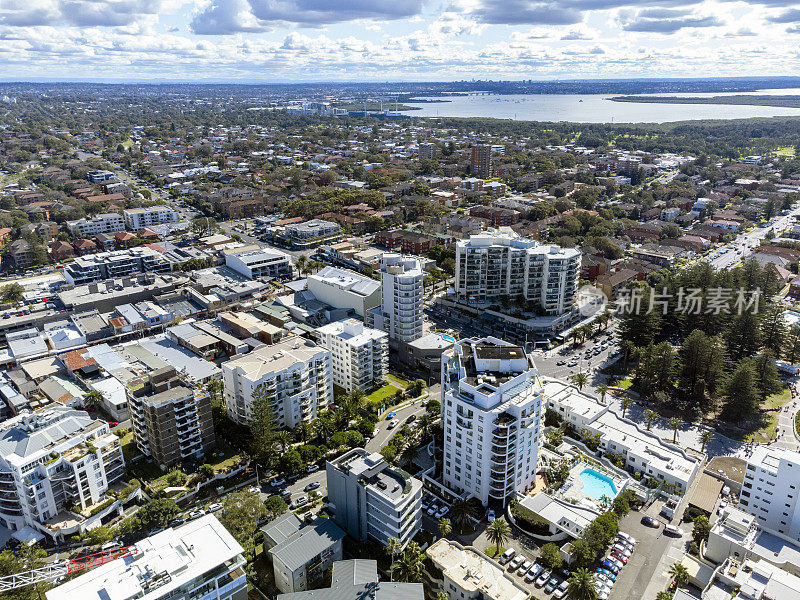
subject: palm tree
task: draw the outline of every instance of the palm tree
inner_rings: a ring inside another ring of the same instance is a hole
[[[333,433],[336,428],[333,417],[329,411],[325,411],[319,414],[315,422],[316,427],[319,434],[322,439],[327,442],[328,438]]]
[[[303,273],[308,259],[305,255],[301,255],[297,258],[296,262],[296,266],[301,273]]]
[[[688,571],[686,567],[679,563],[674,563],[669,569],[669,574],[675,582],[677,586],[681,586],[686,584],[689,582],[690,576]]]
[[[625,395],[622,399],[621,403],[622,409],[622,417],[624,420],[627,409],[633,404],[633,399],[629,396]]]
[[[601,315],[601,318],[603,322],[604,328],[606,329],[608,328],[608,324],[612,318],[612,314],[610,310],[606,309]]]
[[[496,544],[496,554],[499,554],[501,545],[506,543],[511,538],[511,531],[507,522],[503,519],[497,519],[486,526],[486,533],[488,540],[492,543]]]
[[[569,378],[573,384],[574,384],[581,390],[584,385],[588,382],[588,378],[586,374],[580,372],[570,376]]]
[[[454,503],[451,508],[451,514],[453,518],[453,522],[459,525],[461,533],[463,534],[465,525],[469,522],[469,519],[473,512],[472,507],[466,500],[461,499]]]
[[[416,542],[411,541],[401,555],[396,563],[396,567],[399,573],[399,579],[406,582],[413,583],[422,583],[422,573],[423,555],[419,546]]]
[[[417,421],[418,425],[417,426],[419,434],[421,439],[425,439],[429,435],[431,427],[433,423],[433,419],[431,415],[426,412],[419,417]]]
[[[276,432],[275,436],[275,440],[281,447],[283,453],[285,453],[288,447],[292,440],[292,434],[288,431],[283,430]]]
[[[394,567],[394,563],[395,557],[401,547],[401,544],[398,538],[393,537],[389,537],[386,542],[384,549],[391,558],[390,573],[390,583],[392,579]]]
[[[644,413],[644,416],[647,421],[647,430],[650,431],[651,427],[652,421],[659,417],[659,415],[656,411],[651,409],[647,409]]]
[[[610,389],[611,388],[607,385],[605,384],[601,384],[596,387],[596,391],[601,394],[601,403],[605,404],[605,399],[606,395]]]
[[[568,580],[568,595],[571,600],[597,600],[598,596],[598,592],[594,578],[592,574],[584,568],[578,568]]]
[[[579,328],[575,328],[570,331],[569,335],[572,339],[573,343],[573,346],[577,346],[579,337],[580,337],[580,331],[577,329]]]
[[[704,430],[701,434],[701,452],[704,452],[706,447],[707,443],[713,440],[715,433],[709,430]]]
[[[99,405],[103,401],[103,397],[102,393],[96,390],[91,390],[85,394],[84,399],[84,405],[91,407],[95,407]]]
[[[623,365],[626,369],[630,358],[634,355],[636,351],[636,347],[633,343],[628,340],[623,340],[621,343],[621,348],[623,355]]]
[[[443,517],[439,520],[438,524],[438,528],[439,532],[443,538],[447,536],[452,530],[451,523],[449,519]]]
[[[314,433],[314,429],[312,424],[307,421],[300,422],[295,430],[297,440],[301,442],[306,443],[311,439]]]
[[[668,426],[673,429],[674,434],[673,439],[673,444],[677,444],[677,436],[678,428],[684,423],[681,419],[677,417],[670,417],[667,422]]]

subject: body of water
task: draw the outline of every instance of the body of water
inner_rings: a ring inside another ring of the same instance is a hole
[[[464,95],[444,96],[430,99],[448,101],[424,103],[405,102],[404,104],[421,108],[405,113],[412,116],[443,117],[482,117],[531,121],[555,121],[598,123],[659,123],[690,120],[713,119],[736,119],[758,117],[789,116],[800,116],[800,108],[757,106],[686,104],[670,104],[615,102],[609,99],[615,95],[606,94],[568,95],[547,94],[528,95],[470,94]],[[777,90],[762,90],[755,92],[664,94],[660,95],[697,97],[727,95],[800,95],[798,88]]]
[[[585,468],[579,475],[582,482],[583,486],[581,491],[586,495],[596,500],[601,500],[604,496],[614,500],[618,492],[613,480],[609,477],[600,473],[595,470],[590,468]]]

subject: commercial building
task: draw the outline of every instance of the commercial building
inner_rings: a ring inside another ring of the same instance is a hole
[[[367,313],[367,322],[372,326],[387,332],[391,339],[404,343],[410,343],[422,337],[423,333],[423,273],[419,259],[386,252],[381,260],[380,306]]]
[[[136,445],[142,453],[164,468],[192,459],[201,459],[215,443],[215,434],[209,395],[203,387],[188,386],[178,379],[174,367],[167,367],[153,371],[147,376],[128,383],[127,390],[132,428]]]
[[[130,249],[105,252],[79,257],[67,265],[64,271],[65,280],[70,284],[77,285],[107,279],[124,277],[138,273],[157,273],[170,272],[172,264],[157,251],[147,247],[136,247]]]
[[[357,559],[335,562],[332,568],[331,587],[309,591],[278,595],[277,600],[355,600],[359,599],[382,600],[424,600],[424,592],[422,583],[387,582],[379,580],[377,572],[377,564],[376,560]]]
[[[798,489],[800,489],[800,453],[794,452],[788,450],[757,445],[748,455],[739,505],[744,510],[755,516],[759,525],[764,528],[770,529],[795,541],[800,541],[800,502],[798,502]]]
[[[47,600],[132,600],[246,600],[248,596],[243,549],[214,515],[207,515],[179,527],[165,530],[138,542],[132,554],[97,567],[45,593]]]
[[[179,213],[170,207],[166,206],[155,206],[147,208],[141,208],[127,209],[123,211],[124,221],[128,229],[132,231],[137,231],[140,229],[163,223],[168,223],[177,222],[181,219]]]
[[[82,518],[68,511],[76,506],[85,509],[96,507],[106,500],[106,493],[110,486],[124,475],[125,469],[119,438],[111,433],[106,421],[92,419],[86,412],[58,405],[32,413],[22,414],[0,423],[0,524],[15,532],[27,526],[52,536],[74,533],[77,529],[63,529],[57,525],[64,522],[79,523]]]
[[[388,370],[388,337],[385,332],[370,328],[355,319],[349,319],[328,324],[317,329],[316,334],[320,345],[331,352],[333,376],[333,383],[341,387],[348,393],[358,390],[367,391],[374,382],[382,381]]]
[[[122,215],[115,213],[105,213],[86,218],[67,222],[67,225],[73,235],[85,237],[91,237],[100,234],[111,234],[125,230],[125,221]]]
[[[294,428],[301,422],[311,421],[333,401],[333,384],[331,352],[309,341],[298,338],[290,338],[278,344],[257,349],[245,355],[222,364],[226,410],[230,418],[239,424],[247,424],[251,421],[254,397],[261,387],[274,413],[277,428]]]
[[[328,266],[308,277],[308,291],[312,293],[317,300],[335,308],[344,309],[351,309],[360,317],[364,319],[367,312],[381,303],[381,283],[363,275],[348,270],[335,267]]]
[[[321,243],[333,241],[341,235],[341,228],[338,223],[317,219],[314,219],[303,222],[284,226],[284,233],[287,240],[293,247],[301,248],[306,247],[313,247]]]
[[[530,592],[505,571],[504,567],[472,547],[465,547],[456,542],[442,538],[434,543],[426,552],[427,556],[442,573],[442,580],[433,582],[438,591],[447,593],[449,600],[525,600],[530,597]]]
[[[393,467],[378,453],[369,453],[362,448],[355,448],[326,464],[326,472],[328,499],[335,507],[335,522],[357,540],[372,539],[384,545],[389,537],[398,539],[403,548],[421,528],[421,513],[422,485],[420,481]]]
[[[342,541],[346,534],[330,519],[318,517],[313,523],[305,524],[291,511],[282,515],[261,529],[264,535],[264,549],[272,558],[275,586],[284,594],[313,589],[335,562],[342,560]]]
[[[534,487],[537,468],[543,386],[531,357],[526,354],[523,348],[493,337],[487,337],[478,340],[466,339],[458,341],[451,350],[442,355],[441,379],[442,391],[441,405],[444,441],[443,483],[455,491],[474,496],[486,505],[490,500],[503,501],[516,492]]]
[[[516,298],[534,302],[542,315],[556,316],[572,311],[577,290],[580,272],[581,252],[576,249],[568,249],[553,245],[542,245],[534,240],[520,237],[509,230],[492,230],[458,242],[456,248],[455,294],[459,301],[475,305],[489,305]]]
[[[471,149],[470,173],[476,177],[485,179],[491,177],[492,173],[492,147],[488,144],[475,144]]]
[[[273,278],[281,278],[290,276],[292,272],[290,259],[289,255],[275,249],[261,248],[253,245],[224,251],[226,265],[241,274],[251,279],[258,279],[266,277]]]
[[[87,173],[87,180],[92,183],[98,184],[99,183],[107,182],[116,180],[116,175],[112,171],[104,170],[94,170]]]

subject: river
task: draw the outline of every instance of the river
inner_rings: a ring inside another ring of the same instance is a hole
[[[690,120],[713,119],[736,119],[756,117],[791,116],[800,116],[800,108],[709,104],[670,104],[619,102],[611,101],[612,94],[563,95],[555,94],[525,95],[478,94],[444,96],[424,99],[447,101],[418,103],[407,101],[403,103],[421,109],[405,112],[408,116],[445,117],[481,117],[535,121],[555,121],[595,123],[659,123]],[[754,92],[658,94],[662,96],[688,96],[697,97],[727,95],[800,95],[800,89],[783,89],[779,90],[761,90]]]

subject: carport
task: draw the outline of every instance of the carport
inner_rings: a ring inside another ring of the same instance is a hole
[[[687,502],[687,507],[693,507],[701,511],[709,517],[713,514],[723,486],[723,481],[706,473],[702,473],[699,480]]]

